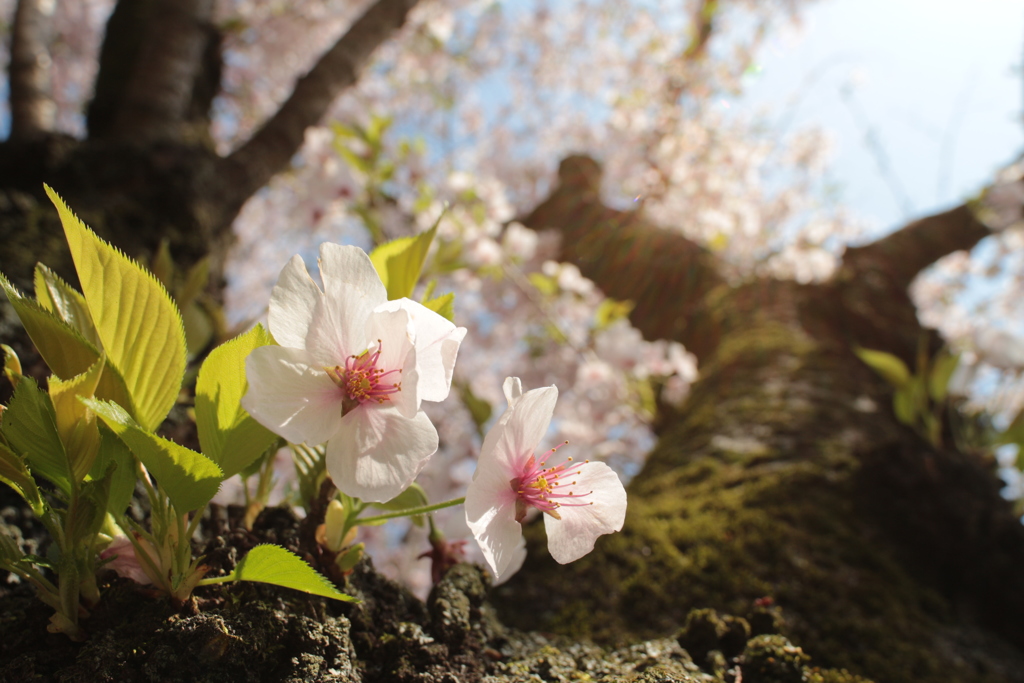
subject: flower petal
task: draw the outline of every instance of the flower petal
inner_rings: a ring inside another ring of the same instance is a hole
[[[343,289],[339,288],[324,295],[315,310],[305,342],[305,347],[322,367],[344,366],[349,356],[361,354],[376,339],[369,339],[366,333],[366,325],[368,317],[373,309],[373,302],[354,288]]]
[[[341,290],[354,290],[371,302],[371,309],[387,301],[387,292],[377,272],[367,254],[360,247],[330,243],[323,243],[320,247],[320,255],[319,264],[325,293],[328,297],[337,296]]]
[[[524,538],[520,537],[519,541],[512,552],[512,556],[506,568],[502,573],[500,578],[496,577],[491,585],[497,586],[506,582],[516,573],[521,569],[527,556],[527,546]]]
[[[403,417],[394,407],[364,404],[343,416],[339,432],[328,442],[326,458],[327,469],[338,490],[367,502],[385,502],[395,497],[411,484],[438,447],[438,435],[428,417],[421,411],[412,419]]]
[[[343,394],[307,351],[279,346],[264,346],[254,349],[246,359],[246,375],[249,385],[248,391],[241,401],[243,407],[261,424],[293,443],[319,444],[331,438],[340,428]]]
[[[576,489],[581,492],[591,491],[579,501],[593,503],[588,505],[563,505],[558,508],[561,520],[548,515],[544,515],[549,550],[553,558],[562,565],[577,560],[592,551],[599,536],[621,530],[626,513],[626,493],[616,473],[602,462],[590,462],[582,466],[574,477],[577,483]]]
[[[507,377],[503,384],[503,391],[509,407],[512,407],[519,399],[523,394],[521,380],[517,377]]]
[[[478,469],[474,474],[475,479],[484,463],[497,460],[509,474],[509,478],[516,476],[512,473],[521,469],[520,465],[534,453],[549,426],[557,396],[557,388],[553,386],[535,389],[523,394],[520,378],[510,377],[504,381],[503,388],[510,405],[485,436],[480,452]]]
[[[415,331],[407,312],[403,310],[386,310],[380,305],[369,314],[366,324],[366,335],[371,342],[381,340],[382,346],[378,366],[387,369],[404,367],[409,351],[414,349]]]
[[[502,387],[505,392],[505,397],[509,403],[508,407],[492,428],[488,429],[483,438],[483,442],[480,446],[480,460],[493,460],[495,456],[494,451],[505,432],[506,426],[512,417],[512,407],[522,394],[522,384],[517,377],[506,377]],[[474,480],[480,472],[479,465],[473,472]],[[504,462],[508,463],[508,458],[504,458]]]
[[[269,305],[268,323],[271,333],[281,346],[306,349],[305,338],[317,304],[323,295],[310,276],[300,255],[295,255],[283,269],[273,289]]]
[[[377,368],[386,371],[401,370],[400,376],[392,380],[401,382],[402,390],[390,395],[391,404],[405,417],[411,419],[418,413],[420,405],[419,390],[420,382],[417,370],[417,353],[413,343],[413,330],[407,312],[403,310],[386,311],[379,307],[370,314],[367,323],[367,334],[370,339],[380,340],[381,354],[377,362]]]
[[[443,401],[449,394],[456,357],[461,343],[467,332],[466,328],[458,327],[439,314],[412,300],[404,298],[381,305],[377,310],[404,310],[408,313],[415,331],[415,339],[417,354],[417,367],[420,380],[419,389],[420,400]]]
[[[555,386],[534,389],[522,394],[508,410],[511,414],[503,426],[489,457],[494,457],[503,462],[508,463],[509,469],[517,469],[515,466],[532,456],[546,433],[551,420],[558,392]],[[485,459],[485,452],[481,450],[481,460]]]
[[[554,386],[533,389],[525,393],[515,401],[513,414],[509,421],[509,426],[514,435],[516,449],[523,451],[533,451],[544,437],[551,421],[559,390]]]
[[[517,556],[517,550],[522,539],[522,528],[515,518],[515,493],[511,488],[508,473],[499,467],[486,467],[481,463],[478,467],[478,476],[469,485],[465,501],[466,520],[480,547],[486,560],[497,580],[501,580],[510,569]]]

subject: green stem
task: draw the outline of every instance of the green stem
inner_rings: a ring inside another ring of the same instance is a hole
[[[193,516],[185,533],[190,542],[201,521],[202,517],[205,512],[208,503],[205,503],[193,512]]]
[[[202,579],[196,583],[197,586],[204,586],[225,583],[237,580],[233,571],[231,574],[221,577],[215,577]]]
[[[440,503],[397,511],[380,515],[358,518],[354,521],[357,525],[362,524],[368,524],[395,518],[408,517],[421,515],[442,509],[462,504],[466,501],[463,497]]]
[[[256,495],[256,502],[263,507],[266,506],[273,483],[274,465],[276,451],[267,455],[259,473]]]

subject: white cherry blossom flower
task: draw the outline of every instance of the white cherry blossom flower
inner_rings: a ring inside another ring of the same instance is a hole
[[[550,450],[538,460],[534,452],[549,427],[558,393],[555,386],[534,389],[523,394],[520,379],[509,377],[503,385],[509,408],[485,437],[474,479],[469,485],[465,506],[467,522],[497,580],[501,581],[521,554],[522,523],[531,507],[543,511],[549,550],[556,561],[562,564],[574,561],[590,552],[599,536],[621,530],[626,512],[626,493],[615,472],[601,462],[572,462],[570,458],[559,464],[549,466],[547,460],[557,449]]]
[[[327,444],[326,464],[329,475],[342,492],[369,502],[388,501],[410,485],[438,446],[438,433],[419,405],[422,400],[439,401],[448,396],[456,354],[466,332],[420,304],[407,299],[388,301],[385,288],[367,255],[359,247],[321,244],[319,264],[324,287],[323,292],[310,277],[300,256],[293,257],[283,270],[272,293],[269,309],[269,329],[280,346],[257,347],[245,361],[249,389],[241,404],[260,423],[293,443]]]

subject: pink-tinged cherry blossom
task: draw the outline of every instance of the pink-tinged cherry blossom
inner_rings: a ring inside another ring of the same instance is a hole
[[[559,464],[549,464],[557,449],[552,449],[538,458],[535,451],[550,424],[558,392],[555,386],[534,389],[523,394],[519,378],[506,378],[503,388],[509,404],[508,409],[485,437],[475,476],[468,489],[465,506],[467,522],[496,578],[502,580],[521,550],[522,524],[531,507],[543,512],[549,550],[556,561],[563,564],[574,561],[590,552],[599,536],[621,530],[625,518],[626,493],[617,475],[605,463],[567,459]]]
[[[130,579],[142,585],[150,585],[154,582],[148,575],[138,557],[131,541],[127,536],[116,536],[107,547],[100,554],[100,559],[104,561],[103,567],[114,571],[119,576]],[[148,545],[147,541],[141,540],[139,541]]]
[[[457,351],[466,331],[408,298],[388,302],[385,288],[365,252],[356,247],[326,243],[320,246],[319,266],[324,287],[323,292],[310,277],[301,258],[295,255],[283,270],[272,293],[269,308],[269,329],[279,345],[256,348],[245,361],[249,389],[241,403],[258,422],[294,443],[327,444],[326,462],[329,475],[342,492],[369,502],[388,501],[410,485],[439,445],[437,431],[420,407],[421,400],[440,401],[448,395]]]

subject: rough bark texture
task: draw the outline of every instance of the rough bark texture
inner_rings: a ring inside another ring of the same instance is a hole
[[[582,256],[571,241],[564,253],[608,291],[631,286],[641,297],[656,291],[658,306],[637,305],[633,320],[643,331],[663,330],[688,344],[701,332],[687,321],[669,327],[643,319],[647,314],[672,318],[699,310],[710,338],[691,347],[700,355],[701,375],[682,411],[663,417],[661,440],[629,487],[630,507],[623,533],[601,539],[595,552],[570,567],[557,567],[546,554],[536,526],[527,567],[498,593],[501,612],[511,623],[589,635],[602,640],[645,637],[668,632],[695,606],[741,613],[766,596],[783,609],[787,632],[825,663],[883,681],[1024,681],[1024,632],[1019,617],[1024,604],[1024,529],[1001,498],[993,462],[977,454],[933,447],[893,417],[891,389],[851,352],[855,344],[903,356],[910,366],[923,334],[905,289],[918,270],[945,253],[973,245],[987,233],[963,207],[915,223],[876,244],[851,251],[833,281],[813,286],[758,279],[732,287],[677,289],[658,287],[641,264],[606,267],[634,240],[633,227],[614,223],[576,226],[566,214],[552,224],[571,234],[588,230],[588,252],[609,254],[608,260]],[[676,252],[691,253],[693,246],[677,236]],[[686,271],[703,267],[680,261]]]
[[[345,583],[345,589],[362,601],[357,604],[328,601],[268,585],[248,583],[198,589],[194,599],[178,609],[127,580],[113,578],[88,622],[91,637],[81,645],[45,632],[49,611],[27,591],[0,586],[0,683],[23,683],[27,681],[192,683],[238,681],[277,683],[520,683],[524,681],[572,681],[664,683],[770,683],[868,683],[846,672],[815,667],[811,657],[778,633],[779,622],[772,608],[755,608],[746,619],[700,609],[689,615],[676,634],[619,647],[601,647],[586,640],[520,632],[502,625],[486,602],[487,574],[479,567],[461,564],[447,572],[424,603],[377,573],[365,559]],[[265,509],[250,532],[236,527],[245,510],[239,506],[230,514],[220,507],[203,528],[216,534],[202,549],[215,572],[228,571],[256,542],[271,541],[301,552],[301,526],[288,510]],[[11,519],[0,489],[0,528],[32,531],[30,521]],[[216,533],[214,518],[234,523]]]

